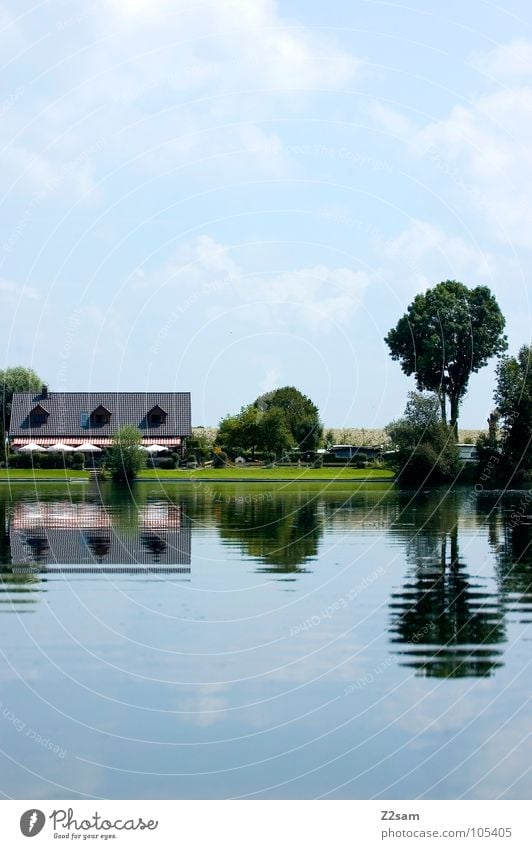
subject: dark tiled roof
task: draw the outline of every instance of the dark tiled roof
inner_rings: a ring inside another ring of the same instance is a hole
[[[110,436],[124,425],[133,425],[139,428],[145,437],[157,437],[191,436],[191,412],[190,393],[154,392],[49,392],[45,399],[41,393],[16,393],[13,398],[9,436],[14,437],[50,437],[80,437],[83,441],[92,438]],[[108,424],[96,425],[89,419],[87,427],[81,427],[81,413],[91,414],[102,405],[112,414]],[[38,404],[44,404],[49,415],[45,423],[31,428],[30,411]],[[150,426],[146,414],[158,404],[166,413],[166,419],[157,426]]]

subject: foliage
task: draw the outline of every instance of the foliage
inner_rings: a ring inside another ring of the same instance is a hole
[[[328,429],[325,434],[323,439],[324,447],[329,448],[334,444],[335,444],[334,433],[333,429]]]
[[[262,395],[254,402],[242,408],[238,414],[226,416],[220,423],[216,443],[234,456],[249,451],[253,460],[257,452],[270,453],[280,457],[296,444],[304,451],[315,450],[321,440],[323,428],[319,419],[318,409],[311,400],[293,387],[285,387]]]
[[[227,416],[221,421],[216,441],[217,445],[222,446],[236,456],[242,449],[251,451],[253,459],[256,451],[260,444],[260,421],[262,417],[262,412],[252,404],[242,408],[239,414]]]
[[[281,456],[287,450],[291,447],[293,440],[292,434],[287,424],[287,418],[285,413],[280,407],[270,407],[262,416],[259,423],[259,439],[261,448],[268,453],[273,454],[273,458]]]
[[[216,468],[222,468],[226,466],[228,461],[228,454],[224,451],[220,451],[213,454],[213,466]]]
[[[157,461],[157,468],[168,470],[172,470],[176,469],[176,460],[172,457],[165,457]]]
[[[407,375],[415,374],[418,390],[436,392],[440,400],[442,422],[447,422],[447,398],[450,405],[450,423],[456,430],[460,403],[467,391],[470,376],[485,366],[490,358],[503,352],[508,345],[504,334],[505,320],[495,299],[488,287],[482,286],[470,289],[458,281],[445,281],[424,293],[417,295],[395,327],[384,338],[390,349],[392,359],[400,361],[403,372]]]
[[[433,395],[426,395],[411,391],[403,418],[390,424],[387,429],[391,441],[396,451],[391,462],[402,482],[416,484],[445,481],[454,477],[459,469],[459,460],[454,429],[440,420],[439,412],[439,399]]]
[[[274,408],[278,408],[283,411],[287,430],[291,433],[293,440],[301,450],[316,450],[322,440],[323,427],[320,421],[318,408],[310,399],[294,387],[286,386],[266,393],[255,400],[255,406],[264,411],[268,411]]]
[[[189,460],[196,460],[196,462],[203,463],[211,457],[213,447],[213,443],[208,434],[205,428],[195,428],[191,437],[186,440],[186,453]]]
[[[37,392],[42,388],[43,382],[36,372],[29,368],[20,366],[0,370],[0,408],[1,412],[0,421],[0,429],[3,442],[3,434],[8,432],[10,423],[11,410],[13,394],[16,392]]]
[[[59,469],[64,468],[76,470],[80,470],[84,468],[84,455],[80,452],[67,453],[57,452],[33,452],[29,453],[23,452],[14,454],[9,457],[9,467],[15,469]]]
[[[532,469],[532,448],[531,444],[532,424],[532,345],[524,345],[516,356],[503,357],[498,367],[495,399],[501,423],[503,458],[514,472],[525,473]]]
[[[106,466],[115,481],[131,481],[146,464],[146,456],[141,447],[142,441],[142,434],[136,427],[127,425],[123,427],[113,436],[111,448],[107,451],[106,460]]]

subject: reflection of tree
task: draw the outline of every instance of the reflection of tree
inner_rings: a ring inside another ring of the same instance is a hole
[[[415,517],[415,525],[411,534],[406,537],[407,562],[411,565],[406,580],[400,592],[393,593],[390,605],[392,616],[392,640],[405,665],[414,667],[422,674],[432,677],[460,677],[489,675],[500,663],[498,659],[501,653],[496,646],[505,640],[504,611],[500,596],[491,594],[472,582],[460,557],[458,516],[462,508],[461,495],[455,492],[444,496],[434,493],[421,495],[413,501],[412,507]],[[405,533],[395,528],[394,533]]]
[[[300,567],[316,556],[322,532],[322,523],[316,498],[307,493],[293,496],[275,497],[253,496],[217,501],[220,535],[225,542],[237,542],[246,554],[263,564],[262,572],[294,572],[301,571]]]
[[[520,621],[532,622],[532,519],[530,515],[532,507],[526,500],[527,493],[514,493],[505,501],[504,508],[500,509],[500,533],[492,540],[497,556],[497,575],[501,591],[503,593],[506,607]]]
[[[7,568],[3,566],[0,570],[0,603],[4,602],[8,605],[10,610],[14,610],[19,613],[31,611],[32,606],[38,603],[39,598],[34,591],[43,591],[44,587],[44,583],[39,575],[28,573],[13,573],[10,567]]]
[[[3,566],[11,562],[11,557],[9,533],[8,522],[8,511],[6,502],[0,497],[0,565]]]

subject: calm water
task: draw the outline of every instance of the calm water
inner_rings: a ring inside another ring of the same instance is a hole
[[[407,494],[381,487],[249,486],[137,486],[132,494],[87,487],[0,488],[0,657],[2,662],[0,700],[1,792],[13,798],[316,798],[530,798],[532,788],[530,731],[532,584],[532,508],[520,494],[478,496],[471,492]]]

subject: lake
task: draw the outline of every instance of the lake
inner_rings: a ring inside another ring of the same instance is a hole
[[[1,792],[10,798],[239,798],[526,799],[532,792],[530,727],[532,586],[532,498],[523,492],[475,494],[474,490],[401,492],[389,485],[233,485],[138,483],[131,491],[84,484],[1,487],[0,492],[0,647],[2,664],[0,698]]]

